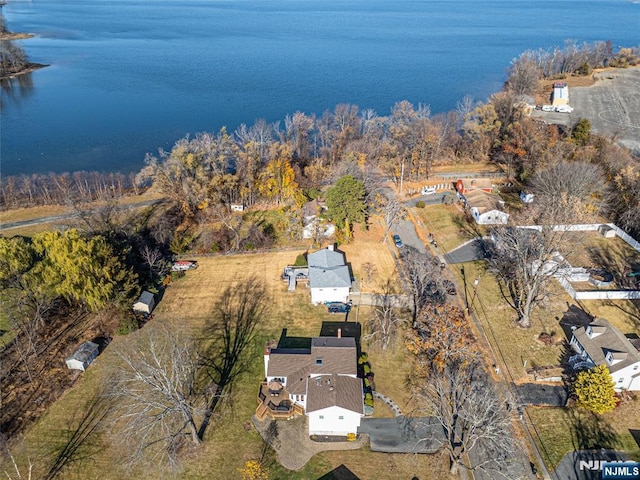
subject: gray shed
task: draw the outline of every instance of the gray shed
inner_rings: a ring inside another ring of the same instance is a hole
[[[65,362],[68,368],[85,371],[88,366],[97,356],[99,352],[99,345],[90,341],[88,341],[81,344],[71,356],[66,358]]]
[[[151,292],[143,291],[139,298],[133,306],[133,311],[138,312],[150,314],[155,306],[155,301],[154,296]]]

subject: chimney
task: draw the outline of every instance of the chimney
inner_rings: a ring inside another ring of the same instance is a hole
[[[342,338],[342,332],[341,328],[338,328],[337,333],[337,338]]]

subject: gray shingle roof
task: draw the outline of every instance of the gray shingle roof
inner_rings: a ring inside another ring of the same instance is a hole
[[[86,341],[79,346],[69,358],[68,356],[66,360],[74,359],[84,364],[95,355],[98,351],[99,345],[95,343],[90,341]]]
[[[363,395],[362,380],[358,378],[333,374],[334,375],[326,375],[310,378],[308,384],[308,394],[306,411],[309,413],[333,406],[338,406],[358,413],[363,414]]]
[[[309,284],[310,288],[330,288],[351,287],[351,277],[349,269],[345,262],[344,256],[342,253],[326,248],[308,255],[307,259],[309,267]]]
[[[346,265],[343,254],[326,248],[308,255],[307,260],[309,267],[329,268]]]
[[[624,334],[614,327],[610,325],[608,321],[600,318],[588,324],[597,335],[590,339],[584,326],[574,330],[573,334],[596,365],[606,365],[611,373],[618,371],[628,366],[640,361],[640,354],[630,341]],[[615,359],[620,361],[611,366],[607,361],[606,356],[610,351]]]

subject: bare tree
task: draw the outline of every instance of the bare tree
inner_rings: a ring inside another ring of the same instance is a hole
[[[542,71],[533,57],[529,52],[524,52],[517,58],[512,60],[508,72],[508,77],[506,83],[506,88],[517,95],[535,95],[538,86],[538,82],[542,75]]]
[[[193,444],[200,444],[202,440],[198,427],[208,408],[216,387],[203,378],[193,342],[174,325],[161,325],[158,329],[141,331],[136,343],[115,351],[122,363],[112,375],[113,383],[108,394],[117,400],[117,419],[115,427],[125,442],[131,446],[131,460],[140,459],[144,452],[151,451],[151,458],[175,464],[177,456],[185,438],[189,438]]]
[[[406,245],[403,249],[402,260],[400,266],[400,273],[407,287],[411,293],[413,301],[414,321],[418,312],[423,309],[425,305],[432,303],[443,303],[446,298],[446,290],[441,272],[440,264],[434,256],[429,253],[421,253],[415,248]]]
[[[442,435],[434,436],[433,440],[441,444],[444,451],[448,453],[451,464],[451,473],[456,476],[461,468],[472,471],[485,471],[493,478],[514,478],[508,468],[515,454],[515,440],[510,433],[511,427],[505,402],[477,363],[454,362],[430,373],[416,390],[416,396],[421,406],[419,410],[422,414],[435,417],[442,429]]]
[[[369,262],[367,262],[362,265],[363,276],[362,279],[368,286],[370,284],[373,277],[377,272],[377,267],[373,264]]]
[[[387,198],[382,195],[378,195],[376,199],[379,211],[382,213],[385,225],[385,229],[382,241],[382,244],[386,242],[393,224],[398,220],[403,218],[406,214],[406,210],[402,204],[395,198]]]
[[[542,198],[545,203],[554,203],[563,202],[573,206],[571,210],[584,209],[586,214],[598,212],[602,203],[605,181],[604,173],[598,165],[591,163],[579,161],[571,162],[561,161],[551,165],[545,169],[534,174],[530,181],[530,188],[535,195]],[[583,216],[583,212],[577,211],[578,215]]]
[[[446,305],[432,306],[422,309],[413,328],[407,333],[406,344],[408,351],[414,355],[414,366],[408,380],[418,406],[418,413],[433,418],[440,427],[440,431],[431,432],[432,437],[423,439],[438,444],[448,453],[451,463],[451,474],[457,474],[459,469],[491,471],[490,478],[497,478],[498,474],[506,478],[514,478],[503,471],[512,455],[515,441],[510,434],[510,422],[504,401],[482,368],[481,355],[466,318],[461,309],[455,306]]]
[[[407,309],[402,307],[404,306],[398,302],[398,292],[394,282],[387,280],[382,292],[374,294],[375,302],[373,309],[373,315],[367,324],[368,333],[363,337],[372,344],[379,344],[384,351],[394,342],[399,330],[408,320]]]
[[[580,162],[560,162],[535,175],[531,181],[532,190],[536,193],[535,202],[519,214],[511,216],[511,225],[495,227],[492,231],[492,241],[485,243],[489,256],[489,265],[498,278],[503,295],[518,316],[517,323],[524,328],[530,327],[532,310],[547,296],[549,282],[567,264],[563,259],[575,246],[575,236],[570,236],[565,225],[588,221],[599,211],[602,195],[602,174],[597,166]],[[529,228],[515,227],[523,224]]]

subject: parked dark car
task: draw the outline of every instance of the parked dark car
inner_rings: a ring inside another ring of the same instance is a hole
[[[404,246],[402,241],[399,235],[395,234],[394,236],[393,234],[393,239],[394,243],[397,248],[401,248]]]
[[[338,302],[330,302],[332,303],[327,303],[328,312],[331,313],[348,313],[351,309],[351,305],[346,303]]]

